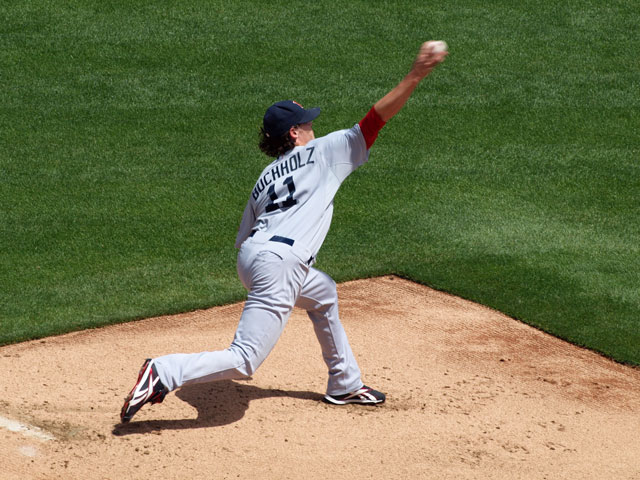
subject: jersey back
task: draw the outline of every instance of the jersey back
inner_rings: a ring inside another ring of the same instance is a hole
[[[311,141],[303,146],[299,146],[274,161],[263,170],[253,189],[243,215],[236,242],[238,248],[250,234],[254,230],[291,239],[304,245],[315,257],[328,233],[333,213],[333,199],[343,181],[357,168],[368,160],[368,151],[358,124],[350,129],[341,130]]]

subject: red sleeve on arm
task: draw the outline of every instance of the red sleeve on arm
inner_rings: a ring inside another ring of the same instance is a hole
[[[366,144],[367,149],[370,149],[377,137],[379,132],[385,124],[385,123],[377,112],[373,106],[359,123],[360,128],[363,134]]]

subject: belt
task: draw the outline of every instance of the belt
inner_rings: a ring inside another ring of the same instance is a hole
[[[274,235],[268,240],[270,241],[284,243],[290,246],[294,246],[294,240],[289,238],[280,236],[278,235]],[[249,237],[253,237],[257,230],[253,230],[250,234]]]

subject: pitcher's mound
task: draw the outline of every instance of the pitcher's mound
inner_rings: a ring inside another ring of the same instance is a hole
[[[378,407],[329,406],[321,402],[327,376],[312,326],[303,311],[295,310],[277,347],[251,381],[213,383],[187,387],[168,395],[163,404],[145,406],[127,426],[118,425],[118,413],[144,359],[169,353],[217,350],[229,346],[243,305],[238,304],[169,317],[163,317],[0,348],[0,421],[0,449],[3,453],[2,479],[87,479],[296,479],[300,478],[489,479],[640,479],[640,372],[555,339],[492,310],[393,276],[339,284],[341,316],[367,384],[387,393],[387,403]]]

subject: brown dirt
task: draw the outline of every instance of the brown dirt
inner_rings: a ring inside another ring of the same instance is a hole
[[[625,367],[537,331],[488,308],[391,276],[339,285],[342,318],[367,383],[387,393],[388,403],[377,407],[331,407],[320,402],[327,376],[310,323],[303,311],[295,310],[279,344],[252,380],[204,384],[184,388],[168,396],[162,405],[145,406],[128,426],[118,425],[118,412],[144,358],[174,352],[193,352],[226,347],[231,339],[243,305],[239,304],[87,331],[0,348],[0,416],[42,428],[57,438],[49,442],[0,428],[3,479],[36,479],[263,478],[273,479],[328,478],[354,474],[357,478],[520,479],[640,479],[640,370]]]

